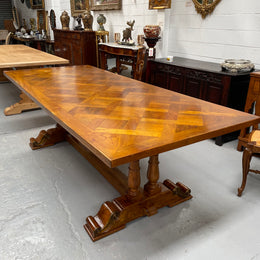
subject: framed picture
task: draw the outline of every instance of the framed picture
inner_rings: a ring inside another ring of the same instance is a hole
[[[149,0],[149,9],[164,9],[171,8],[171,0]]]
[[[37,10],[37,30],[41,32],[41,30],[43,30],[47,31],[46,25],[47,25],[46,21],[46,17],[48,12],[44,10]]]
[[[71,4],[71,15],[72,17],[76,17],[81,14],[87,10],[89,10],[89,0],[70,0]]]
[[[45,5],[44,7],[44,0],[30,0],[31,8],[34,9],[44,9]]]
[[[122,6],[122,0],[91,0],[91,10],[95,11],[112,10],[120,10]]]

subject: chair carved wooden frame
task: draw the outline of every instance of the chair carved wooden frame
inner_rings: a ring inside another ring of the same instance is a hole
[[[253,155],[254,156],[260,157],[260,130],[256,130],[251,133],[247,144],[243,152],[242,165],[243,172],[243,176],[242,183],[240,188],[238,188],[238,196],[241,196],[245,188],[247,179],[247,176],[249,172],[253,172],[257,174],[260,174],[260,171],[256,170],[250,168],[250,163]]]
[[[242,183],[240,188],[238,188],[238,196],[241,196],[246,184],[248,172],[253,172],[259,175],[260,171],[256,170],[250,169],[250,163],[253,155],[254,156],[260,157],[260,131],[257,123],[256,125],[253,125],[251,130],[251,132],[249,128],[241,130],[238,143],[237,150],[241,152],[244,148],[242,162],[243,176]],[[254,113],[260,117],[260,72],[255,72],[250,74],[250,80],[248,92],[246,102],[245,108],[245,112],[252,113],[255,109]]]
[[[252,113],[255,108],[255,114],[259,116],[260,116],[260,72],[255,72],[250,74],[250,80],[248,92],[244,111],[250,113]],[[242,129],[240,133],[237,149],[238,151],[242,151],[246,144],[247,144],[249,135],[249,129]],[[258,125],[253,125],[251,130],[256,130],[258,129]]]

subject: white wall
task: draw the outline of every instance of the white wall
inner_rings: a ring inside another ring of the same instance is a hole
[[[108,18],[104,28],[110,32],[110,41],[113,41],[113,36],[115,32],[121,32],[127,27],[126,22],[135,19],[135,25],[132,35],[135,42],[138,34],[143,34],[143,26],[147,24],[159,24],[162,28],[161,39],[156,46],[157,50],[156,57],[162,57],[168,55],[178,56],[217,62],[221,62],[225,59],[230,58],[238,58],[249,59],[260,68],[260,0],[254,0],[247,1],[243,0],[222,0],[217,6],[212,14],[203,19],[196,12],[192,0],[172,0],[172,8],[163,10],[148,10],[148,4],[149,0],[122,0],[122,10],[92,12],[94,18],[93,29],[97,30],[98,26],[96,19],[101,12]],[[70,8],[70,0],[45,0],[46,11],[55,10],[57,27],[61,29],[60,18],[61,13],[65,10],[71,15]],[[34,16],[36,19],[36,11],[28,8],[18,0],[13,0],[16,6],[29,22],[30,17]],[[70,26],[72,30],[74,26],[75,22],[71,16]]]
[[[170,25],[168,43],[168,49],[167,54],[175,56],[179,56],[210,61],[221,62],[225,59],[230,58],[249,59],[260,68],[260,0],[254,0],[247,1],[243,0],[222,0],[216,7],[212,14],[203,19],[196,12],[193,5],[190,5],[191,0],[174,0],[170,15]]]
[[[92,12],[94,18],[93,29],[97,31],[98,25],[96,21],[97,17],[100,13],[104,14],[107,20],[106,24],[104,26],[106,30],[110,32],[110,41],[113,41],[113,36],[115,32],[120,32],[122,37],[122,32],[127,26],[126,22],[130,20],[135,20],[134,31],[132,32],[132,36],[135,42],[138,34],[143,34],[143,29],[144,25],[151,24],[161,24],[163,29],[165,14],[165,10],[161,11],[153,10],[148,10],[148,4],[149,0],[122,0],[122,10],[104,11],[98,11]],[[61,28],[60,17],[61,13],[65,10],[71,15],[70,4],[70,0],[45,0],[45,8],[48,12],[52,9],[55,11],[57,28]],[[22,4],[20,0],[13,0],[14,4],[22,15],[21,19],[25,18],[28,25],[29,23],[29,19],[33,16],[36,20],[37,14],[36,10],[28,9],[25,4],[26,3]],[[163,50],[166,50],[163,45],[167,43],[167,41],[163,39],[158,43],[157,54],[159,56],[164,56],[166,55]],[[75,20],[71,16],[70,22],[70,28],[72,29],[75,25]],[[164,34],[162,33],[162,39]],[[50,35],[53,37],[53,34]]]

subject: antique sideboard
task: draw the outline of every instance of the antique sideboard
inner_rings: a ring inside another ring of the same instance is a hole
[[[157,86],[171,90],[218,104],[242,111],[244,110],[250,77],[250,72],[246,72],[234,73],[222,71],[221,64],[178,57],[174,57],[172,62],[169,62],[164,58],[149,60],[147,64],[146,79],[147,82]],[[216,138],[216,144],[221,145],[223,142],[231,140],[238,136],[239,133],[232,133],[234,134]]]
[[[96,35],[95,31],[86,31],[66,30],[54,29],[54,41],[55,39],[54,48],[55,55],[56,55],[69,60],[71,65],[90,65],[97,66],[97,52]]]

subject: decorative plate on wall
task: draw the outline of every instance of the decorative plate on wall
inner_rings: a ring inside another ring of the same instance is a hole
[[[26,6],[29,8],[31,8],[31,5],[30,0],[25,0],[26,2]]]

